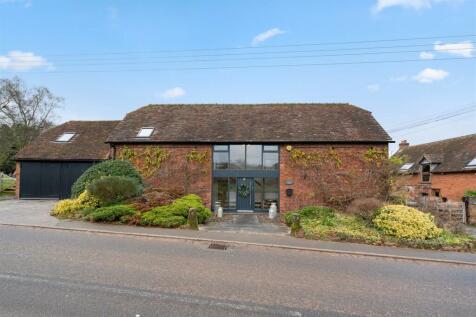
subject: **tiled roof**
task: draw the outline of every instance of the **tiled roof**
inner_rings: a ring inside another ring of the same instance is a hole
[[[433,163],[439,164],[431,171],[437,173],[450,172],[469,171],[474,170],[466,168],[468,163],[476,157],[476,134],[473,134],[464,136],[423,144],[408,147],[398,151],[395,155],[405,158],[405,163],[414,163],[413,167],[407,172],[412,173],[416,173],[419,169],[418,163],[424,158]]]
[[[392,140],[389,136],[374,118],[370,112],[349,104],[255,104],[251,105],[227,104],[202,104],[198,105],[149,105],[127,114],[123,121],[118,124],[107,140],[112,143],[133,142],[186,142],[190,143],[239,142],[385,142]],[[154,131],[150,138],[137,138],[137,134],[142,127],[153,127]]]
[[[108,136],[119,121],[70,121],[65,123],[51,128],[42,133],[39,137],[29,144],[18,153],[16,157],[20,160],[99,160],[107,159],[108,157],[110,146],[105,143]],[[57,138],[62,134],[68,132],[76,133],[70,142],[56,142]]]

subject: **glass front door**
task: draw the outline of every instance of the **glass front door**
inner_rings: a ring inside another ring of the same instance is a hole
[[[254,194],[253,187],[253,178],[237,178],[237,212],[244,211],[253,211],[253,192]]]

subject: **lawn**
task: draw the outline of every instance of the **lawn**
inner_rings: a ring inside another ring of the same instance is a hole
[[[15,179],[7,176],[1,175],[0,176],[0,192],[4,192],[3,191],[11,188],[15,186],[16,181]]]

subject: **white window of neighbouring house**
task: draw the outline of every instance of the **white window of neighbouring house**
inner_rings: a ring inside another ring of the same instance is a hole
[[[70,142],[71,140],[75,135],[75,133],[73,132],[66,132],[59,136],[56,140],[56,142]]]
[[[474,158],[472,158],[474,159],[470,161],[466,166],[466,168],[470,169],[475,168],[476,170],[476,157]]]
[[[144,127],[145,128],[141,128],[137,135],[137,137],[142,138],[147,138],[151,136],[154,130],[154,128]]]
[[[400,171],[404,172],[409,170],[414,164],[412,163],[405,163],[405,164],[401,166]]]

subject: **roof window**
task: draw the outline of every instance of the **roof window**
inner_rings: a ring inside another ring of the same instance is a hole
[[[56,142],[70,142],[73,137],[74,137],[76,133],[72,132],[66,132],[59,136],[56,140]]]
[[[474,157],[466,166],[466,168],[476,168],[476,157]]]
[[[400,171],[407,171],[415,164],[413,163],[405,163],[405,164],[401,166]]]
[[[146,127],[142,128],[141,128],[137,135],[137,137],[142,138],[147,138],[151,136],[154,130],[154,128]]]

